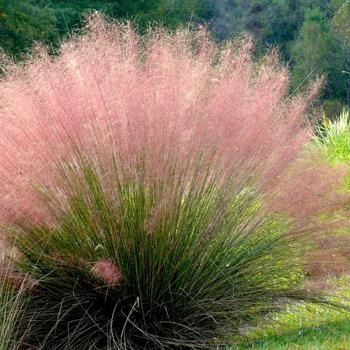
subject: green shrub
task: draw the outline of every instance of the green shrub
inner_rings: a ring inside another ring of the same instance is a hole
[[[344,109],[337,119],[331,120],[324,116],[321,125],[318,127],[316,136],[313,138],[312,145],[320,150],[327,161],[334,166],[341,165],[345,166],[347,169],[340,190],[346,192],[350,192],[350,170],[349,166],[350,156],[350,111]]]
[[[325,116],[324,117],[321,125],[318,129],[318,134],[314,139],[315,143],[322,151],[324,155],[332,164],[336,164],[344,162],[348,162],[350,159],[350,115],[349,110],[344,110],[337,119],[332,121]]]

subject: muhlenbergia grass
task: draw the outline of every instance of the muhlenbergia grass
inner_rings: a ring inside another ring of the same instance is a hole
[[[0,161],[2,175],[0,179],[0,217],[5,238],[14,244],[17,254],[12,263],[17,272],[36,282],[26,293],[27,303],[21,314],[21,330],[29,329],[21,339],[23,345],[41,349],[213,349],[225,343],[244,326],[255,322],[258,317],[294,301],[326,302],[320,295],[303,287],[301,247],[308,232],[322,228],[316,217],[337,203],[327,200],[327,193],[333,189],[333,178],[326,176],[327,166],[300,160],[304,142],[311,132],[303,127],[303,116],[309,96],[284,100],[288,82],[286,71],[278,65],[275,53],[271,53],[259,66],[251,61],[251,42],[246,38],[221,48],[212,42],[205,31],[180,30],[171,34],[162,29],[154,30],[144,37],[138,37],[130,27],[106,22],[99,15],[89,19],[83,36],[73,37],[63,44],[57,57],[51,58],[41,49],[27,62],[20,66],[6,62],[7,73],[0,85]]]

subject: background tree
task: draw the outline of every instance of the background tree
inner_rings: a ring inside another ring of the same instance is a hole
[[[342,96],[348,105],[350,105],[350,20],[350,1],[341,1],[337,0],[332,3],[336,10],[333,17],[331,22],[333,31],[338,43],[338,49],[341,55],[341,70],[343,83],[344,87],[341,92],[342,92]]]
[[[325,74],[332,78],[332,75],[337,73],[337,68],[335,64],[337,60],[336,44],[330,27],[323,14],[319,8],[306,10],[305,16],[305,20],[300,30],[297,38],[294,42],[291,48],[291,53],[294,62],[292,75],[295,88],[307,86],[310,80],[315,80],[320,74]],[[333,81],[328,81],[327,87],[324,93],[326,97],[330,97],[334,89],[332,85]]]
[[[124,20],[133,20],[141,31],[145,30],[149,25],[160,23],[173,29],[193,17],[198,19],[202,12],[201,0],[146,0],[77,0],[73,1],[67,0],[0,0],[0,44],[6,53],[17,57],[31,47],[35,41],[41,41],[53,47],[57,46],[60,39],[72,31],[81,27],[85,13],[89,11],[100,11],[113,18]]]
[[[48,44],[57,40],[57,28],[58,22],[53,9],[48,6],[40,6],[32,1],[14,0],[0,0],[0,41],[2,49],[9,54],[17,56],[21,53],[25,52],[28,47],[32,45],[34,41],[42,41]]]

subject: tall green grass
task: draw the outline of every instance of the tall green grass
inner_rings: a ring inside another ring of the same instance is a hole
[[[18,286],[18,282],[14,286],[13,276],[11,276],[11,266],[3,261],[0,273],[1,273],[0,280],[0,350],[16,350],[20,349],[25,331],[21,334],[20,330],[21,328],[21,320],[25,305],[25,287],[26,289],[25,280],[22,280]]]
[[[200,186],[196,181],[181,191],[175,181],[171,186],[177,195],[156,214],[157,202],[164,200],[161,182],[153,185],[142,180],[142,170],[138,172],[138,181],[120,182],[117,177],[108,180],[114,182],[115,194],[112,198],[106,193],[103,178],[94,166],[83,162],[78,167],[79,173],[69,173],[65,188],[69,189],[68,206],[56,227],[17,225],[10,229],[21,257],[17,260],[17,267],[40,282],[31,294],[22,315],[32,330],[26,338],[26,343],[44,349],[201,349],[224,344],[246,324],[254,324],[260,316],[283,307],[293,300],[325,303],[322,295],[304,290],[300,256],[300,243],[290,233],[290,222],[287,217],[267,214],[263,204],[264,199],[258,191],[247,189],[228,199],[226,191],[222,192],[215,179],[205,178]],[[105,267],[97,272],[97,264]]]

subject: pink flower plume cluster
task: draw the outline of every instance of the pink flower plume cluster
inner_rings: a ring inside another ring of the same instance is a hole
[[[120,268],[111,261],[107,260],[101,260],[97,262],[96,262],[92,268],[91,270],[94,275],[100,279],[102,279],[107,285],[112,287],[115,286],[121,282],[123,278],[122,272],[121,272]]]
[[[224,183],[230,179],[243,189],[248,184],[272,194],[276,207],[294,213],[302,213],[306,203],[312,202],[312,211],[308,206],[306,211],[311,215],[324,206],[324,199],[332,187],[333,178],[329,176],[317,186],[320,176],[324,178],[327,169],[306,161],[308,171],[298,169],[297,184],[290,175],[311,132],[304,127],[303,117],[310,97],[296,96],[287,99],[288,74],[277,62],[276,53],[271,53],[260,66],[252,61],[251,43],[247,38],[223,47],[214,44],[204,29],[193,33],[182,29],[171,35],[160,29],[140,38],[129,26],[108,23],[98,15],[90,18],[83,35],[71,38],[62,44],[58,57],[51,57],[41,48],[21,66],[7,62],[4,67],[6,74],[0,83],[0,222],[7,225],[22,217],[35,222],[51,223],[56,219],[42,198],[41,188],[49,189],[58,205],[64,206],[65,194],[57,177],[57,169],[62,162],[74,163],[78,150],[100,165],[101,173],[107,184],[111,158],[117,161],[117,168],[123,175],[136,178],[141,166],[150,182],[170,178],[176,174],[184,185],[196,176],[197,164],[212,166],[211,175]],[[304,185],[304,173],[308,181]]]

